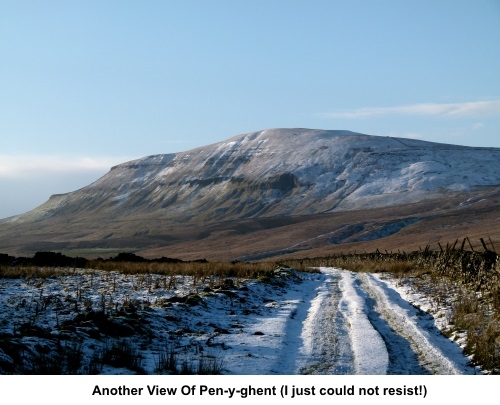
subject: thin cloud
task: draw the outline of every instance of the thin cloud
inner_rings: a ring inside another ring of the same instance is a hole
[[[85,157],[57,156],[35,155],[8,155],[4,154],[0,156],[0,179],[19,179],[29,177],[37,177],[67,173],[104,172],[108,170],[115,165],[130,160],[130,158],[118,157]]]
[[[397,115],[422,116],[466,117],[490,115],[500,115],[500,100],[494,100],[490,101],[482,101],[459,103],[426,103],[388,107],[374,107],[346,110],[338,110],[324,114],[325,117],[335,119],[359,119],[376,117],[380,116]]]

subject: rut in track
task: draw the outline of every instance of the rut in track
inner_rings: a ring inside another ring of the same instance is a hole
[[[473,374],[476,370],[468,365],[468,358],[463,355],[458,345],[443,336],[435,326],[433,317],[422,312],[403,299],[397,291],[376,275],[365,273],[357,273],[331,268],[321,268],[325,277],[323,283],[318,287],[316,297],[311,301],[309,310],[302,329],[302,345],[297,361],[297,373],[306,374],[399,374],[403,375],[444,374]]]

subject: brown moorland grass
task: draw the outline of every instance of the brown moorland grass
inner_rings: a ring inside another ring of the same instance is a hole
[[[88,263],[87,267],[91,269],[110,271],[117,271],[126,274],[156,274],[169,276],[172,275],[180,275],[193,276],[203,278],[213,276],[218,276],[244,278],[255,278],[264,273],[272,271],[277,267],[276,263],[270,262],[258,262],[254,263],[248,262],[193,262],[163,263],[153,262],[145,263],[125,262],[99,261],[95,260]]]
[[[70,268],[50,267],[28,266],[14,266],[4,265],[0,267],[0,278],[22,278],[26,279],[39,278],[43,279],[44,278],[56,277],[59,276],[72,274],[73,272]]]

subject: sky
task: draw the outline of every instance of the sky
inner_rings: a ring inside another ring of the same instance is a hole
[[[144,0],[0,0],[0,205],[0,218],[23,213],[46,201],[50,195],[73,191],[96,180],[116,164],[153,154],[179,152],[223,140],[236,135],[269,128],[290,127],[325,129],[343,129],[375,135],[404,137],[471,146],[500,147],[500,0],[379,0],[247,0]]]

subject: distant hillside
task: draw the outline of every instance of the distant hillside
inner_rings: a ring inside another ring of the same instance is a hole
[[[145,251],[195,239],[202,240],[215,232],[206,230],[229,221],[259,220],[263,228],[270,228],[288,218],[289,223],[298,223],[315,215],[360,212],[398,207],[398,211],[410,205],[467,196],[471,205],[478,190],[491,190],[500,184],[500,148],[475,148],[399,138],[373,136],[350,132],[303,129],[272,129],[237,136],[222,142],[180,153],[150,156],[113,167],[105,176],[77,191],[53,196],[43,205],[26,213],[0,222],[0,249],[29,253],[44,247],[59,249],[111,249],[132,248],[136,251]],[[385,238],[422,222],[422,217],[410,213],[389,221],[368,234],[365,228],[369,222],[343,224],[343,231],[332,229],[332,238],[324,238],[326,245],[337,245],[351,238],[357,243]],[[228,234],[222,225],[220,237]]]

